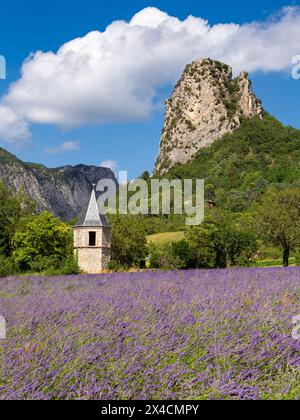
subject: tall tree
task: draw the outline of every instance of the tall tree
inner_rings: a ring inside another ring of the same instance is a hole
[[[193,226],[186,231],[186,238],[194,254],[196,268],[214,268],[216,263],[216,256],[215,241],[218,230],[215,220],[209,216],[204,221],[201,225],[197,226]]]
[[[25,215],[32,214],[34,210],[34,205],[29,199],[27,195],[21,190],[17,194],[13,194],[1,181],[0,184],[0,255],[3,255],[7,257],[11,255],[13,248],[13,237],[17,228],[20,218]]]
[[[228,220],[225,220],[218,224],[218,231],[215,238],[216,260],[216,267],[223,268],[232,266],[249,265],[251,259],[258,249],[257,239],[255,234],[240,226]]]
[[[140,218],[136,216],[126,215],[111,215],[109,219],[112,226],[112,245],[111,252],[113,261],[123,266],[129,267],[136,266],[140,266],[144,264],[147,255],[146,232],[142,222]]]
[[[288,189],[283,191],[279,191],[271,190],[265,195],[264,200],[259,212],[258,223],[258,230],[266,240],[270,242],[275,246],[281,247],[283,254],[283,266],[287,267],[289,263],[290,252],[292,251],[300,245],[300,190],[296,189]]]
[[[220,214],[215,214],[214,217],[208,216],[202,225],[190,228],[186,233],[187,240],[192,250],[192,254],[196,260],[196,267],[219,268],[223,268],[240,265],[248,265],[252,257],[257,250],[257,243],[255,234],[251,233],[228,218],[223,218]]]

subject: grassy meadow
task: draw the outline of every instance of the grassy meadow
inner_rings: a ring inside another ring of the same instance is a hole
[[[153,243],[162,245],[165,244],[172,242],[178,242],[184,239],[185,238],[185,234],[182,230],[178,232],[168,232],[160,233],[149,235],[147,237],[147,243]]]

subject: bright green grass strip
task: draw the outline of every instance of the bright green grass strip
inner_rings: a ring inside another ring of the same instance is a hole
[[[256,267],[282,267],[283,263],[282,259],[278,259],[274,260],[264,260],[255,262],[254,265]],[[296,264],[296,259],[294,258],[290,258],[289,262],[290,266],[295,266]]]
[[[147,236],[147,241],[148,243],[152,242],[156,244],[165,244],[169,242],[176,242],[180,241],[184,239],[184,232],[180,231],[181,232],[168,232],[156,234],[151,235]]]

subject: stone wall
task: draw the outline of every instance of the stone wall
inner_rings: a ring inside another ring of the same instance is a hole
[[[81,270],[89,274],[97,274],[106,269],[108,264],[110,260],[110,229],[105,227],[94,228],[84,227],[74,227],[74,250],[75,254],[78,259],[78,263]],[[89,232],[96,232],[96,246],[89,246]]]
[[[78,261],[79,266],[81,270],[88,274],[96,274],[101,272],[102,268],[102,262],[101,264],[102,256],[102,248],[80,248],[75,250],[75,255],[77,255]]]
[[[101,267],[102,271],[107,269],[111,258],[111,253],[110,248],[102,248],[102,252]]]

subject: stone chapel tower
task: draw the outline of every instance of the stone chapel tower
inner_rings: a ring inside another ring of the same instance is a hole
[[[78,262],[80,269],[89,274],[95,274],[100,273],[107,268],[110,258],[111,241],[110,239],[111,229],[109,224],[105,215],[101,214],[98,205],[94,188],[93,188],[87,210],[82,215],[78,223],[74,228],[74,252],[78,259]]]

